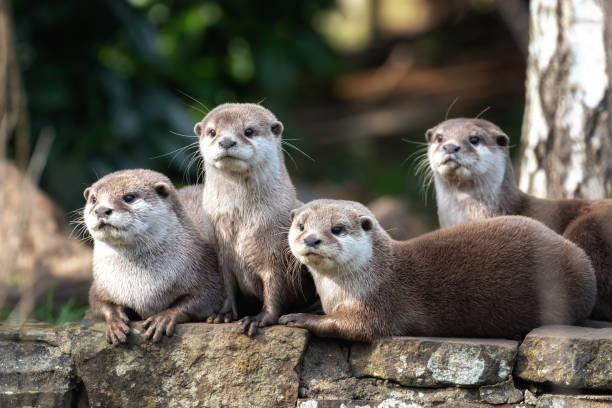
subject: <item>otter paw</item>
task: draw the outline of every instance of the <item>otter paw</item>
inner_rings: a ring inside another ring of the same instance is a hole
[[[117,313],[107,320],[106,325],[106,339],[109,344],[116,345],[114,346],[127,342],[127,336],[130,332],[129,321],[128,317],[123,313]]]
[[[252,337],[256,334],[258,327],[264,327],[269,326],[277,322],[278,318],[270,314],[266,313],[261,313],[255,316],[247,316],[243,318],[238,322],[241,326],[245,334]]]
[[[153,342],[159,342],[165,332],[168,337],[172,336],[177,320],[177,314],[165,311],[152,316],[151,316],[143,322],[142,329],[147,329],[144,335],[147,339],[152,339]]]
[[[226,323],[230,323],[235,320],[237,316],[234,316],[232,312],[231,311],[229,312],[220,312],[212,315],[207,318],[206,322],[209,323],[215,324]]]
[[[284,325],[291,327],[304,327],[304,325],[309,319],[308,315],[303,313],[296,313],[292,314],[289,314],[281,316],[278,321],[279,324]]]

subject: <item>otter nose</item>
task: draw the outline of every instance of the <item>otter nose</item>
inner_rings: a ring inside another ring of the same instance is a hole
[[[320,245],[322,241],[317,237],[313,236],[309,236],[304,239],[304,241],[305,245],[315,248],[319,246]]]
[[[99,217],[97,218],[105,218],[111,215],[112,213],[112,209],[105,207],[99,207],[95,210],[95,214]]]
[[[238,142],[228,139],[224,139],[219,142],[219,144],[220,146],[225,149],[228,149],[236,145],[237,143]]]
[[[457,152],[461,149],[460,146],[458,146],[454,144],[448,143],[443,146],[443,150],[448,153],[455,153]]]

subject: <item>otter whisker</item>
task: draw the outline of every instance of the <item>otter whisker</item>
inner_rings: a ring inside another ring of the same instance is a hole
[[[426,154],[427,152],[427,148],[425,147],[418,149],[403,160],[400,166],[404,166],[406,162],[416,155],[420,155],[424,153]]]
[[[300,149],[296,146],[284,140],[282,140],[282,144],[289,146],[296,150],[302,154],[307,158],[313,162],[315,162],[315,159],[314,159],[302,150]]]
[[[156,156],[150,157],[151,160],[156,159],[170,155],[174,153],[179,154],[181,151],[189,149],[198,146],[198,142],[194,142],[192,143],[187,145],[176,149],[170,152]]]
[[[171,130],[169,132],[177,136],[179,136],[189,138],[198,138],[198,136],[196,135],[191,135],[179,133]]]
[[[474,119],[478,119],[478,118],[492,108],[489,106],[484,109],[477,115],[476,116]]]
[[[176,91],[189,98],[203,107],[207,111],[205,112],[209,112],[210,110],[207,106],[198,100],[194,97],[181,90],[177,88],[175,88]]]
[[[447,120],[451,110],[456,103],[458,101],[459,97],[456,97],[450,105],[447,110],[445,116],[445,120]]]
[[[184,105],[194,110],[203,114],[204,115],[206,115],[207,112],[206,112],[201,109],[197,108],[197,107],[187,103],[183,102]]]
[[[290,158],[294,165],[297,170],[298,168],[298,167],[297,163],[291,154],[281,146],[281,150],[285,153],[286,153],[289,158]]]
[[[411,141],[411,140],[406,139],[402,138],[400,140],[406,143],[413,144],[417,145],[428,146],[428,143],[424,142]]]

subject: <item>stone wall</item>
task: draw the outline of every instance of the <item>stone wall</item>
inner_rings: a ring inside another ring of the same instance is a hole
[[[45,407],[276,407],[326,408],[331,407],[482,407],[496,405],[502,407],[612,407],[612,327],[595,328],[552,326],[535,329],[522,342],[492,339],[454,339],[401,337],[382,340],[372,344],[351,343],[314,337],[304,330],[279,326],[262,329],[254,340],[242,335],[236,325],[183,324],[178,326],[175,335],[156,344],[143,339],[137,322],[126,346],[112,347],[105,343],[103,324],[85,321],[58,328],[31,321],[22,326],[10,323],[0,326],[0,407],[38,406]]]

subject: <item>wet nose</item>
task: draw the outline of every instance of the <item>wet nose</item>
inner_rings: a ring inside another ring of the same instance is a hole
[[[315,248],[320,245],[322,241],[317,237],[313,236],[309,236],[304,239],[304,242],[306,246]]]
[[[225,149],[228,149],[236,145],[237,144],[236,141],[235,141],[228,139],[224,139],[219,142],[219,144],[220,146]]]
[[[105,207],[99,207],[95,210],[95,214],[100,218],[105,218],[111,215],[112,213],[112,209]]]
[[[443,150],[448,153],[455,153],[459,151],[461,147],[454,144],[448,143],[443,146]]]

